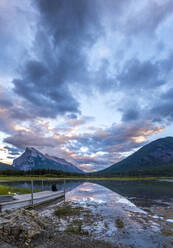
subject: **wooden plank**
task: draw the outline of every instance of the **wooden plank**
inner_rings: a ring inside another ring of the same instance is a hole
[[[13,201],[13,196],[11,195],[0,195],[0,203],[4,202]]]
[[[15,200],[11,202],[4,202],[0,204],[0,211],[10,210],[11,209],[15,209],[19,208],[32,206],[32,201],[31,194],[24,194],[22,195],[16,195],[14,198]],[[33,205],[37,205],[53,200],[64,197],[64,192],[62,191],[53,192],[51,191],[45,191],[41,192],[33,193]]]

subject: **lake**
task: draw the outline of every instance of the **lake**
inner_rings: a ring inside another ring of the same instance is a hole
[[[173,179],[163,179],[161,180],[152,180],[130,181],[103,180],[87,181],[88,180],[66,180],[65,186],[68,196],[71,191],[71,195],[76,194],[79,199],[83,200],[83,198],[90,197],[99,199],[105,201],[105,197],[108,202],[109,198],[107,194],[107,188],[111,192],[115,192],[129,200],[139,207],[149,207],[153,205],[160,205],[165,206],[172,202],[173,198]],[[49,181],[43,180],[45,181],[34,181],[34,189],[38,191],[45,190],[51,190],[52,183],[55,183],[58,190],[63,190],[64,186],[64,181],[62,180]],[[10,181],[8,182],[1,182],[0,185],[20,188],[29,189],[31,188],[31,181]],[[96,191],[94,185],[99,185],[101,190]],[[89,185],[93,186],[88,190]]]
[[[58,234],[63,232],[72,235],[77,232],[78,235],[86,235],[90,238],[119,245],[116,247],[130,248],[128,247],[141,248],[150,248],[163,247],[168,248],[172,247],[173,239],[173,179],[163,180],[120,181],[112,180],[66,180],[65,187],[66,193],[65,202],[54,201],[34,208],[37,212],[40,218],[46,218],[43,220],[50,220]],[[34,189],[38,191],[45,190],[51,190],[52,183],[56,184],[58,190],[64,190],[64,180],[50,181],[45,180],[43,181],[34,181]],[[31,181],[18,181],[14,182],[10,181],[1,183],[0,185],[18,190],[19,188],[28,191],[31,189]],[[72,214],[66,216],[62,214],[70,208],[72,208]],[[56,215],[57,211],[60,211],[57,217]],[[78,214],[74,213],[78,210]]]

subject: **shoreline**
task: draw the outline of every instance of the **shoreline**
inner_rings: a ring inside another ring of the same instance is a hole
[[[163,245],[163,247],[171,247],[173,230],[171,229],[172,224],[165,220],[172,216],[172,208],[166,210],[170,210],[170,215],[162,216],[164,213],[164,208],[149,208],[147,212],[140,209],[130,202],[121,197],[117,193],[116,208],[112,209],[110,207],[107,203],[90,200],[82,201],[69,201],[55,205],[51,205],[45,209],[41,209],[37,208],[33,209],[24,209],[13,211],[7,211],[6,213],[0,214],[0,221],[1,225],[0,232],[0,247],[17,248],[82,248],[93,248],[97,247],[102,248],[127,248],[132,247],[136,248],[140,247],[145,248],[147,247],[154,248],[158,245]]]
[[[173,179],[173,177],[136,177],[58,177],[34,176],[0,176],[0,184],[1,182],[14,181],[31,181],[31,180],[35,181],[50,180],[48,181],[63,180],[81,180],[96,181],[100,180],[117,181],[129,181],[146,180],[152,180],[169,179]]]

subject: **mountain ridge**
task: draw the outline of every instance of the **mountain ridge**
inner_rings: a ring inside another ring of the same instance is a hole
[[[13,160],[13,168],[26,171],[39,169],[43,169],[58,170],[65,172],[78,173],[84,173],[84,172],[72,164],[73,163],[68,162],[64,159],[59,158],[55,156],[51,156],[47,154],[44,154],[32,147],[26,147],[25,151],[22,155],[17,158]]]
[[[0,171],[5,170],[11,170],[14,168],[12,166],[2,162],[0,162]]]
[[[157,171],[157,169],[161,171],[162,170],[169,170],[169,166],[170,166],[170,170],[173,171],[173,137],[164,137],[166,138],[161,138],[151,142],[150,143],[145,145],[135,152],[126,158],[118,162],[103,170],[94,173],[99,174],[106,174],[126,172],[139,171],[143,172],[141,171],[153,170]]]

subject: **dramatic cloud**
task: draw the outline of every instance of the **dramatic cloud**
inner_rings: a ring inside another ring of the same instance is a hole
[[[8,154],[12,155],[13,156],[19,155],[20,154],[22,150],[14,147],[5,146],[5,147],[3,148],[8,150]]]
[[[173,114],[173,106],[172,102],[173,92],[172,84],[173,68],[172,32],[173,12],[173,2],[169,0],[146,0],[139,2],[132,0],[114,1],[70,0],[24,0],[0,1],[0,46],[1,50],[0,69],[0,147],[8,162],[21,153],[26,146],[33,146],[44,152],[66,158],[87,171],[100,169],[110,165],[123,158],[155,137],[160,137],[172,126]]]
[[[96,170],[97,166],[101,169],[124,158],[123,154],[139,147],[142,145],[146,144],[147,138],[152,135],[163,131],[163,127],[159,126],[155,127],[152,123],[137,123],[137,122],[127,126],[128,125],[123,124],[119,125],[114,124],[112,127],[104,129],[97,129],[92,133],[75,134],[68,135],[68,131],[66,134],[59,134],[52,136],[47,137],[43,137],[44,130],[38,134],[27,132],[26,131],[20,132],[13,136],[5,139],[4,142],[8,143],[14,146],[19,148],[24,149],[28,146],[33,146],[42,151],[50,151],[53,155],[57,155],[62,156],[79,166],[86,171],[90,163],[89,170]]]
[[[138,119],[140,114],[139,114],[138,110],[134,109],[127,109],[124,113],[123,112],[122,121],[126,122],[133,121]]]
[[[173,7],[173,3],[171,0],[168,0],[164,1],[144,1],[144,8],[137,10],[133,16],[131,15],[127,20],[126,32],[135,35],[139,33],[145,35],[147,32],[149,35],[153,35],[153,34],[162,22],[165,22],[170,15],[172,15]]]
[[[20,78],[13,80],[14,88],[15,93],[25,99],[31,105],[30,108],[35,108],[35,116],[50,117],[55,117],[58,115],[63,115],[66,113],[79,113],[79,105],[77,101],[70,90],[70,85],[76,82],[81,83],[82,77],[86,75],[87,67],[85,55],[85,50],[89,48],[97,38],[100,31],[100,25],[98,25],[96,8],[91,1],[54,1],[40,0],[42,1],[33,2],[36,6],[40,14],[40,18],[38,24],[34,42],[33,51],[36,58],[34,60],[30,58],[21,69]]]
[[[125,64],[124,69],[120,75],[119,74],[118,79],[120,83],[120,87],[130,88],[132,90],[145,90],[151,88],[158,87],[164,84],[165,83],[163,79],[161,79],[161,71],[158,65],[154,64],[149,61],[145,62],[141,62],[138,60],[133,59],[129,61]]]

